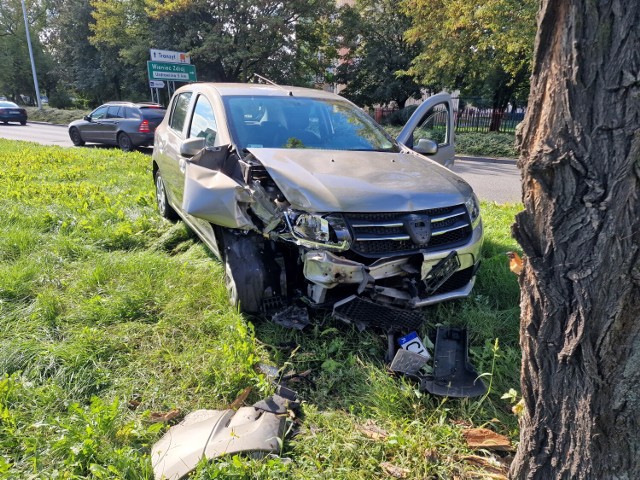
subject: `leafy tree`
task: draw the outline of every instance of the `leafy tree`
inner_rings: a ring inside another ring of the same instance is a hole
[[[412,60],[420,52],[421,46],[419,41],[412,45],[408,43],[404,37],[404,33],[411,25],[410,19],[399,10],[394,0],[357,0],[354,7],[348,6],[342,7],[340,17],[343,50],[344,54],[337,69],[336,81],[347,85],[342,94],[360,105],[387,104],[394,101],[401,109],[409,98],[421,98],[421,86],[410,77],[398,72],[408,69]]]
[[[534,0],[403,0],[400,7],[412,20],[412,26],[407,32],[407,39],[411,42],[422,42],[423,48],[408,71],[426,84],[433,84],[442,87],[461,90],[464,95],[477,96],[489,93],[492,98],[495,115],[490,129],[497,131],[501,112],[527,88],[535,30],[535,14],[538,2]]]
[[[56,73],[58,82],[57,88],[62,96],[68,93],[84,98],[92,107],[109,100],[122,99],[137,99],[146,93],[146,84],[133,82],[132,77],[139,69],[146,73],[144,61],[133,67],[123,61],[117,46],[106,44],[95,45],[90,41],[94,19],[95,9],[90,0],[53,0],[51,8],[49,34],[49,44],[57,62]],[[121,2],[113,2],[115,6]]]
[[[198,79],[213,81],[248,81],[254,73],[260,73],[274,80],[289,83],[310,83],[323,74],[336,50],[328,44],[330,28],[330,18],[335,8],[333,0],[296,0],[285,2],[270,0],[234,0],[214,2],[202,0],[144,0],[152,22],[153,44],[159,48],[175,49],[190,52],[192,60],[198,67]],[[96,36],[101,35],[102,26],[98,18],[96,26]]]
[[[26,36],[23,12],[20,0],[3,0],[0,4],[0,66],[0,92],[15,101],[20,101],[20,95],[26,95],[32,99],[31,104],[35,103],[35,91]],[[51,67],[51,60],[45,51],[40,41],[39,33],[43,31],[46,24],[46,9],[47,5],[43,2],[34,0],[26,2],[27,10],[27,15],[32,45],[40,86],[46,89],[49,83],[44,82]]]
[[[541,1],[528,112],[521,133],[522,154],[518,163],[522,171],[525,210],[517,216],[513,233],[527,255],[524,270],[520,277],[521,297],[522,394],[525,408],[521,423],[521,439],[511,471],[513,479],[640,479],[640,396],[637,389],[640,382],[640,141],[640,4],[635,0],[576,2]]]

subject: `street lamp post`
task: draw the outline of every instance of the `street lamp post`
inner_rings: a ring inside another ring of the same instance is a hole
[[[42,108],[38,82],[32,47],[30,36],[26,10],[25,1],[21,0],[26,32],[28,46],[30,58],[35,89],[38,109],[41,110]]]

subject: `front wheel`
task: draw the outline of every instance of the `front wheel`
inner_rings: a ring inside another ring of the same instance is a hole
[[[82,146],[85,144],[79,131],[77,128],[73,128],[69,131],[69,135],[71,140],[75,147],[76,146]]]
[[[127,152],[129,152],[133,150],[133,144],[130,137],[126,134],[126,133],[122,132],[118,134],[117,141],[118,145],[122,151]]]
[[[178,219],[178,215],[168,202],[168,200],[164,183],[159,171],[155,171],[154,178],[156,189],[156,199],[158,210],[161,216],[169,220],[173,221]]]
[[[260,312],[265,294],[273,282],[270,273],[267,269],[262,246],[263,240],[255,235],[238,235],[227,232],[224,236],[224,279],[230,303],[234,307],[245,313],[255,314]]]

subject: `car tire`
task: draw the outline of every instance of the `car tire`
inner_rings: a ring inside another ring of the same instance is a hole
[[[178,215],[173,208],[169,203],[164,182],[159,171],[156,171],[154,175],[154,179],[156,190],[156,201],[159,213],[164,218],[171,221],[174,221],[178,219]]]
[[[225,240],[223,260],[224,264],[224,280],[231,306],[246,314],[256,314],[260,312],[267,287],[269,283],[269,273],[266,268],[260,246],[264,241],[255,234],[241,235],[236,235],[229,233],[224,236]]]
[[[86,143],[82,140],[82,136],[77,128],[74,128],[70,129],[69,134],[71,140],[74,146],[82,146]]]
[[[118,134],[117,138],[117,142],[120,149],[125,152],[129,152],[133,150],[134,148],[133,143],[130,138],[126,133],[122,132]]]
[[[27,123],[26,119],[25,121],[20,121],[20,125],[25,126]]]

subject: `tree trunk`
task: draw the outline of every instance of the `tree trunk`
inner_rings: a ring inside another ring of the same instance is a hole
[[[519,137],[522,148],[519,166],[522,172],[525,210],[517,216],[513,231],[527,256],[521,279],[521,301],[522,393],[526,408],[521,421],[521,441],[510,473],[514,479],[640,479],[640,26],[640,4],[639,0],[541,1],[535,50],[531,91],[526,119]]]

